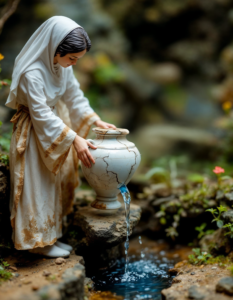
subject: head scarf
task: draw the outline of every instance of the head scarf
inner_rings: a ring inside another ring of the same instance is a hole
[[[27,71],[39,69],[41,72],[45,83],[45,87],[51,95],[55,90],[55,94],[59,94],[59,89],[64,81],[66,75],[68,71],[67,68],[62,68],[61,66],[54,68],[54,56],[58,46],[72,30],[80,26],[76,22],[66,17],[60,16],[56,16],[49,19],[40,26],[34,33],[25,45],[19,54],[16,58],[13,70],[12,78],[12,82],[9,95],[5,106],[7,106],[17,110],[17,90],[21,76]]]

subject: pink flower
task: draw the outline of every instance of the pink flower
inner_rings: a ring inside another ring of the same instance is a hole
[[[218,166],[215,166],[215,169],[212,171],[216,174],[220,174],[225,172],[226,171],[222,168]]]

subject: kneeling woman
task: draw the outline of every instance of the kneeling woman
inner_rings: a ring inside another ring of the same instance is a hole
[[[62,217],[67,213],[72,205],[75,184],[74,179],[77,169],[77,156],[89,168],[94,161],[87,147],[97,148],[84,139],[92,124],[104,128],[115,128],[114,125],[103,122],[94,112],[79,87],[78,83],[73,74],[72,66],[89,51],[91,44],[88,36],[84,29],[67,17],[52,17],[40,26],[26,44],[16,59],[14,67],[10,92],[6,105],[18,111],[11,120],[14,124],[10,152],[11,195],[10,199],[11,221],[13,232],[13,240],[16,250],[27,250],[51,257],[68,256],[72,248],[68,245],[57,241],[62,235]],[[69,179],[73,184],[69,183],[69,194],[61,193]],[[69,174],[72,178],[68,179]]]

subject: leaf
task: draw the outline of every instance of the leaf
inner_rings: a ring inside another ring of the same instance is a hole
[[[218,228],[222,228],[224,224],[222,220],[218,220],[217,223]]]

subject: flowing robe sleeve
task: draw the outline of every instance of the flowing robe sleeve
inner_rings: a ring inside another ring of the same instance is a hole
[[[75,137],[76,133],[66,125],[64,123],[60,118],[53,113],[51,109],[47,104],[46,97],[44,92],[44,88],[43,81],[39,78],[33,76],[26,73],[21,79],[20,86],[23,91],[27,96],[27,102],[33,127],[34,131],[35,131],[37,143],[41,157],[43,161],[49,170],[55,174],[57,174],[61,168],[64,162],[67,157],[72,144]]]
[[[84,138],[87,136],[91,126],[94,122],[100,119],[100,118],[93,110],[90,106],[88,99],[84,96],[83,92],[80,88],[80,85],[75,77],[71,68],[68,73],[66,90],[62,98],[66,105],[69,111],[69,115],[73,130],[79,135]]]

